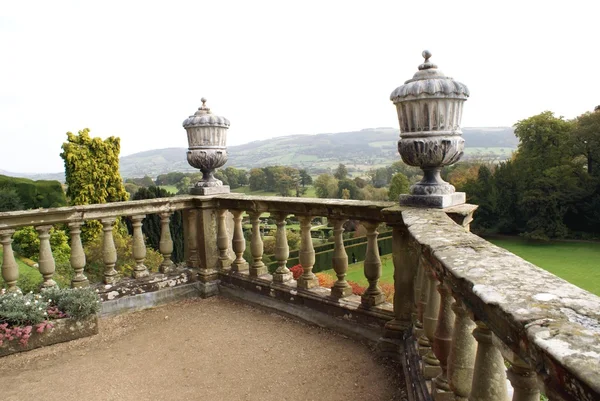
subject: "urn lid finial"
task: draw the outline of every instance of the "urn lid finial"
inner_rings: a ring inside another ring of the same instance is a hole
[[[425,61],[418,66],[418,70],[414,75],[412,79],[405,81],[405,84],[395,89],[389,97],[395,103],[417,98],[428,97],[442,98],[449,97],[465,99],[469,96],[469,90],[465,85],[446,76],[442,71],[438,69],[438,66],[430,61],[432,54],[429,50],[425,50],[421,53]]]
[[[422,55],[425,60],[423,64],[419,65],[418,69],[421,70],[434,69],[438,68],[436,64],[430,62],[429,59],[431,58],[432,54],[429,50],[423,50]]]
[[[215,115],[211,112],[210,108],[206,106],[207,99],[203,96],[201,99],[202,104],[195,113],[184,121],[183,124],[184,128],[192,127],[197,126],[215,126],[228,128],[230,124],[228,119],[224,117],[219,116]]]

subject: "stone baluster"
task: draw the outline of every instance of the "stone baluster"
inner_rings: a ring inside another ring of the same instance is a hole
[[[198,210],[194,209],[188,209],[187,212],[187,237],[186,235],[187,243],[186,241],[187,249],[187,256],[186,261],[188,268],[196,270],[200,268],[200,263],[198,251]]]
[[[264,249],[263,243],[260,231],[260,218],[261,212],[251,212],[249,214],[252,225],[251,245],[251,249],[253,261],[249,270],[250,277],[258,277],[267,273],[268,272],[267,267],[262,260]]]
[[[289,249],[286,232],[286,223],[285,218],[287,217],[287,213],[284,212],[274,213],[276,220],[277,229],[276,234],[275,257],[279,265],[273,275],[273,280],[277,282],[284,282],[293,281],[293,276],[289,269],[286,266],[289,255]]]
[[[394,268],[394,296],[393,300],[394,310],[394,318],[385,324],[384,337],[401,339],[406,337],[406,332],[411,330],[414,310],[414,284],[417,271],[418,257],[416,253],[410,248],[410,235],[406,226],[402,225],[392,225],[392,252]]]
[[[419,305],[421,300],[421,296],[422,288],[424,277],[424,269],[419,256],[418,259],[418,269],[415,281],[415,288],[414,292],[415,296],[414,299],[414,303],[415,311],[413,320],[415,337],[417,338],[421,335],[423,330],[422,317],[419,313]]]
[[[39,270],[43,277],[42,288],[47,288],[56,286],[56,282],[52,278],[55,272],[55,261],[53,256],[49,239],[50,239],[50,231],[53,227],[51,225],[35,226],[40,241],[39,260],[38,259]]]
[[[160,213],[161,227],[161,234],[159,244],[159,251],[163,257],[163,261],[160,266],[159,269],[161,273],[167,274],[173,271],[175,267],[171,257],[173,250],[173,243],[170,230],[170,220],[171,212],[164,212]]]
[[[360,223],[367,229],[367,245],[364,263],[364,274],[370,284],[361,297],[361,302],[364,307],[371,307],[385,302],[385,296],[378,284],[381,276],[381,263],[377,241],[378,233],[376,230],[379,224],[380,223],[369,221],[364,221]]]
[[[103,226],[103,262],[105,266],[104,273],[104,284],[115,284],[118,280],[118,274],[115,268],[117,258],[117,254],[113,237],[113,226],[116,220],[115,218],[105,218],[100,221]]]
[[[68,224],[71,239],[70,243],[71,249],[70,263],[75,273],[75,274],[71,282],[71,287],[76,288],[89,286],[89,279],[84,274],[84,270],[86,263],[86,259],[81,239],[81,227],[84,223],[80,221],[78,222],[72,222]]]
[[[315,254],[311,236],[312,220],[312,215],[302,215],[297,216],[300,222],[301,232],[301,242],[299,254],[299,260],[304,272],[297,281],[298,288],[308,289],[320,286],[319,285],[319,281],[312,271],[315,261]]]
[[[233,214],[234,228],[232,244],[232,248],[236,256],[235,260],[231,264],[231,271],[236,272],[248,271],[249,267],[246,261],[243,256],[246,246],[245,238],[243,234],[242,219],[244,211],[242,210],[235,210],[231,213]]]
[[[433,351],[436,357],[439,361],[442,372],[433,381],[433,395],[435,401],[454,401],[454,395],[450,390],[447,373],[448,365],[448,359],[452,344],[452,337],[455,319],[454,313],[452,309],[453,299],[451,291],[447,283],[439,283],[438,288],[441,298],[437,327],[434,336]]]
[[[352,294],[352,289],[345,278],[348,266],[348,256],[345,249],[343,235],[344,230],[343,226],[347,219],[341,218],[332,218],[331,221],[334,228],[333,232],[334,236],[334,253],[332,259],[333,270],[336,272],[337,280],[334,284],[331,290],[331,294],[333,297],[340,298],[348,296]]]
[[[477,344],[472,334],[476,326],[474,321],[470,318],[470,313],[460,298],[455,297],[456,302],[452,305],[452,309],[455,315],[455,320],[452,338],[452,343],[447,364],[447,375],[450,389],[454,393],[456,401],[467,401],[469,395],[471,391]]]
[[[226,221],[228,210],[226,209],[219,209],[218,212],[217,239],[217,245],[219,252],[218,263],[218,267],[222,269],[226,269],[230,267],[232,262],[228,255],[230,245]]]
[[[132,274],[132,278],[140,278],[149,276],[149,272],[144,263],[146,255],[146,247],[142,230],[143,220],[146,216],[144,215],[136,215],[132,216],[131,215],[133,231],[133,240],[132,253],[135,261],[135,265]]]
[[[420,329],[415,328],[415,335],[417,338],[419,353],[423,357],[431,348],[431,344],[425,333],[424,324],[429,296],[429,281],[428,272],[431,268],[423,257],[421,255],[418,260],[423,271],[421,291],[417,312],[418,317],[421,322],[423,327]]]
[[[430,346],[428,339],[424,334],[423,324],[425,312],[429,295],[429,281],[427,277],[427,270],[428,266],[423,256],[419,256],[419,264],[421,271],[421,280],[419,300],[417,306],[417,319],[420,323],[420,328],[418,324],[415,327],[415,335],[418,339],[421,351],[419,352],[424,352],[425,348]]]
[[[506,371],[506,375],[513,388],[513,392],[512,401],[540,401],[540,392],[537,379],[537,375],[535,371],[531,366],[515,353],[493,334],[492,336],[492,343],[500,352],[510,365]]]
[[[512,401],[540,401],[540,391],[538,385],[536,372],[526,363],[519,358],[516,358],[510,361],[511,365],[508,369],[506,374],[514,390],[513,394]]]
[[[427,272],[427,280],[429,284],[428,293],[428,300],[423,320],[424,334],[428,341],[429,346],[432,347],[434,343],[440,306],[440,294],[437,290],[438,281],[432,267]],[[440,362],[435,355],[432,348],[429,348],[423,357],[423,374],[426,379],[432,379],[440,374],[441,372]]]
[[[498,348],[494,346],[492,339],[492,333],[488,327],[482,322],[476,322],[477,328],[473,331],[473,335],[478,343],[472,383],[472,389],[467,401],[507,401],[506,371],[502,354]]]
[[[3,246],[3,258],[1,271],[2,273],[2,277],[6,284],[8,292],[20,292],[20,290],[17,286],[17,282],[19,278],[19,274],[18,265],[15,259],[12,247],[12,236],[16,230],[9,229],[0,231],[0,242]]]

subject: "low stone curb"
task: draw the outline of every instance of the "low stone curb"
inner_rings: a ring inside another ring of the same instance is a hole
[[[98,334],[98,317],[95,315],[86,319],[80,320],[69,318],[60,319],[51,321],[54,327],[41,333],[33,331],[26,347],[19,344],[18,340],[6,341],[0,347],[0,357],[6,356],[14,353],[26,351],[41,347],[69,341]]]

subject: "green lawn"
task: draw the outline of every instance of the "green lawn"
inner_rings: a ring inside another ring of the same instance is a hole
[[[535,242],[516,237],[517,238],[492,238],[487,240],[497,245],[504,248],[530,262],[588,291],[600,296],[600,243],[594,242]]]
[[[364,263],[361,261],[353,264],[349,264],[346,277],[346,280],[352,281],[364,286],[369,285],[364,275]],[[382,268],[382,275],[380,279],[381,282],[389,283],[393,283],[393,267],[392,254],[381,256]],[[334,269],[329,269],[321,272],[329,275],[334,278],[337,279]]]
[[[236,193],[242,193],[247,195],[260,196],[280,196],[277,192],[261,191],[250,191],[249,186],[242,186],[231,190],[231,192]],[[313,186],[306,186],[306,193],[301,197],[316,197],[315,190]],[[295,190],[294,193],[295,196]]]
[[[584,242],[532,242],[519,237],[513,238],[487,239],[496,245],[504,248],[530,262],[600,297],[600,243]],[[363,262],[348,265],[347,279],[365,285],[367,284],[363,271],[364,267]],[[381,257],[382,263],[382,273],[381,282],[393,283],[393,264],[391,255],[385,255]],[[335,278],[335,272],[331,269],[322,272]]]
[[[19,270],[19,276],[20,278],[28,276],[34,281],[38,281],[40,279],[41,275],[38,270],[27,265],[15,257]],[[3,253],[1,245],[0,247],[0,264],[3,260]],[[5,284],[0,276],[0,288]]]
[[[178,189],[173,185],[161,185],[159,187],[174,195],[178,193]]]

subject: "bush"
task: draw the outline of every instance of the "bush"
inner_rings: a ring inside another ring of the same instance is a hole
[[[65,313],[69,317],[79,320],[84,319],[99,312],[100,308],[100,301],[96,292],[90,288],[69,288],[61,289],[57,287],[44,289],[41,294],[43,298],[50,307],[54,306],[61,312]]]
[[[332,288],[336,280],[334,278],[327,274],[323,273],[316,273],[316,277],[318,278],[319,282],[319,286],[325,288]]]
[[[299,264],[296,265],[290,268],[289,269],[292,274],[294,279],[296,280],[302,275],[304,271],[301,265]]]
[[[12,326],[17,326],[34,325],[42,322],[47,319],[48,302],[38,294],[28,293],[24,294],[2,292],[0,295],[0,322]]]
[[[29,227],[24,227],[16,231],[13,236],[14,245],[13,246],[14,250],[20,255],[37,261],[39,257],[40,239],[34,227],[28,226]],[[68,237],[64,230],[59,229],[52,227],[50,231],[50,244],[55,261],[58,263],[68,262],[70,255],[70,249]]]

